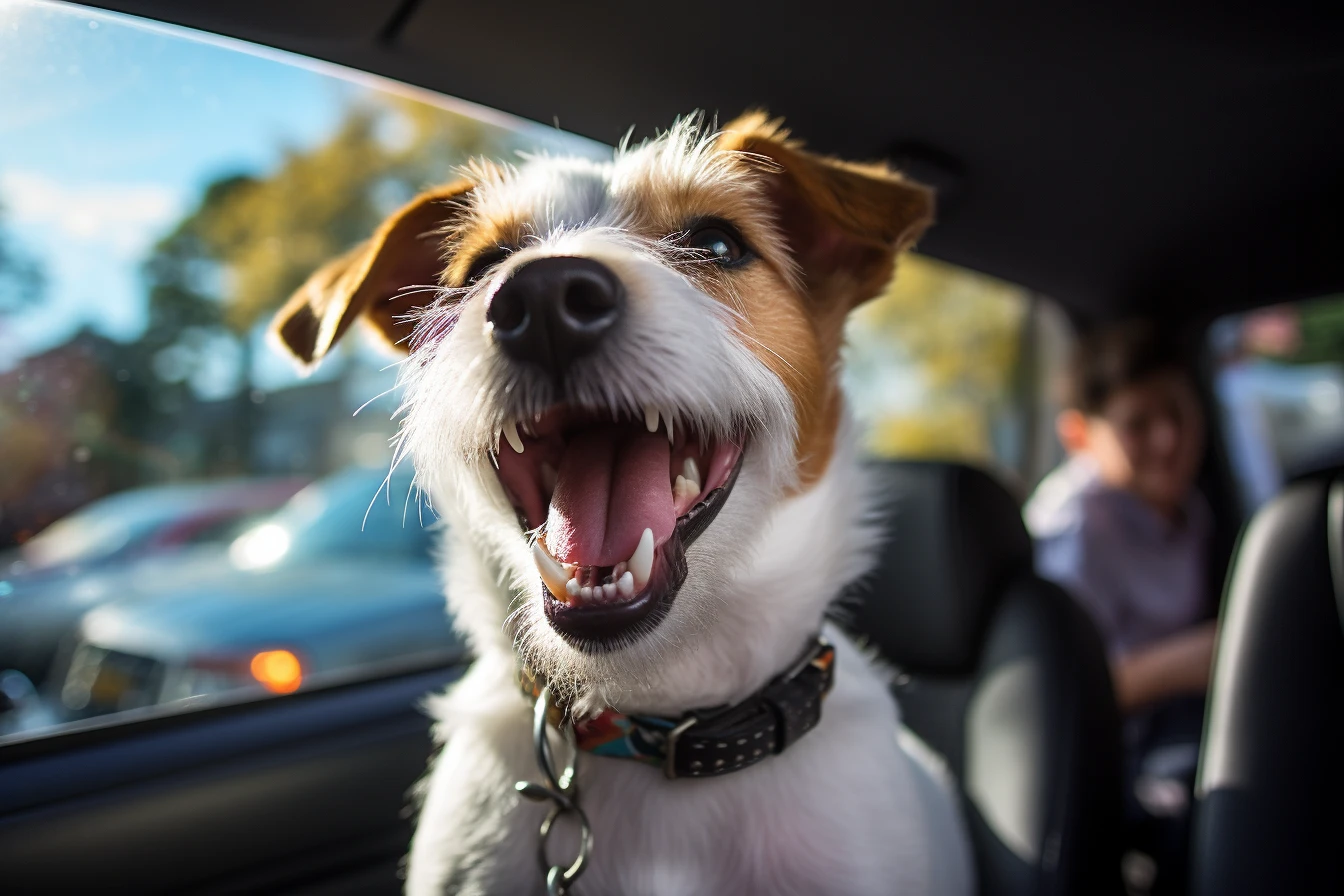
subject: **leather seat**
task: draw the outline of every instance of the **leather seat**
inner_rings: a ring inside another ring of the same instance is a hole
[[[946,758],[961,787],[983,895],[1120,893],[1121,744],[1120,725],[1102,642],[1089,618],[1063,591],[1034,574],[1031,542],[1022,521],[1019,502],[985,472],[950,463],[898,462],[878,465],[888,534],[876,572],[858,584],[839,610],[841,624],[868,641],[898,672],[894,687],[907,726]]]
[[[1292,484],[1256,514],[1241,537],[1229,575],[1211,687],[1196,795],[1191,890],[1193,894],[1338,893],[1344,892],[1344,652],[1344,477],[1337,471]]]

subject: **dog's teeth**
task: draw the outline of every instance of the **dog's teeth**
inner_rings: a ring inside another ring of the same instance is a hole
[[[633,576],[633,583],[636,589],[643,589],[650,579],[654,555],[653,533],[651,529],[645,528],[637,547],[628,562],[629,571]]]
[[[570,576],[563,566],[552,557],[538,539],[532,543],[532,552],[535,563],[546,586],[555,598],[565,603],[568,595],[567,584],[570,580]]]
[[[698,491],[702,482],[697,463],[693,458],[687,457],[683,464],[682,474],[689,482],[693,483]]]
[[[524,453],[524,446],[518,431],[516,422],[510,421],[504,425],[503,430],[504,436],[514,451],[519,454]]]
[[[659,412],[653,405],[646,405],[644,408],[644,419],[647,430],[651,433],[655,433],[658,429],[659,417]]]
[[[577,579],[578,578],[570,578],[566,583],[565,587],[568,595],[572,598],[580,596],[581,587]]]
[[[698,484],[679,474],[676,478],[673,489],[674,502],[678,504],[694,499],[698,495],[700,490]]]
[[[618,591],[621,595],[628,598],[634,594],[634,580],[631,572],[625,571],[617,580],[615,584]]]
[[[674,443],[674,419],[671,413],[665,413],[664,416],[666,420],[667,430],[669,441],[670,443]]]
[[[540,467],[540,474],[543,487],[548,496],[554,493],[558,480],[558,471],[548,463],[543,462]]]
[[[593,598],[593,588],[590,586],[583,586],[580,590],[580,594],[583,600],[588,601]]]
[[[602,586],[602,591],[604,598],[610,600],[615,598],[618,592],[617,586],[613,583],[607,583]]]

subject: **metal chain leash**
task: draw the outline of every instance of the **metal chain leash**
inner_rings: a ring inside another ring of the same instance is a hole
[[[551,801],[553,805],[540,827],[539,860],[546,882],[548,896],[563,896],[585,869],[591,852],[592,834],[588,819],[578,804],[576,772],[578,759],[577,744],[572,724],[567,720],[558,727],[571,752],[571,758],[564,770],[557,775],[554,755],[547,735],[548,713],[551,708],[550,688],[547,684],[538,696],[534,709],[533,730],[535,758],[550,787],[524,781],[517,782],[514,787],[521,796],[536,802]],[[574,815],[579,825],[581,839],[579,853],[569,866],[552,865],[547,856],[546,843],[556,820],[566,814]]]

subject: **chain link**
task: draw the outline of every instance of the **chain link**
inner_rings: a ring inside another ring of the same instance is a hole
[[[523,781],[515,783],[515,790],[524,797],[535,802],[550,801],[553,805],[540,827],[538,857],[546,882],[548,896],[563,896],[585,869],[591,852],[592,834],[588,819],[578,804],[577,780],[576,773],[579,753],[572,724],[566,718],[558,727],[570,751],[571,758],[563,770],[557,773],[554,753],[547,735],[548,713],[552,709],[550,685],[542,689],[534,707],[533,731],[535,758],[549,786]],[[580,831],[580,847],[578,855],[568,867],[551,864],[546,851],[547,840],[556,820],[567,814],[575,815]]]

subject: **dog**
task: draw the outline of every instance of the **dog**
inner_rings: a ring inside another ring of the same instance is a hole
[[[716,130],[694,116],[638,146],[621,145],[610,162],[540,156],[512,165],[473,161],[456,182],[420,195],[383,223],[369,240],[317,271],[277,314],[272,335],[304,368],[318,364],[356,320],[404,354],[397,460],[411,460],[418,484],[448,524],[443,569],[448,604],[476,659],[461,681],[430,703],[442,749],[422,786],[405,887],[410,894],[547,893],[544,862],[553,863],[551,890],[599,894],[964,894],[973,890],[973,862],[954,790],[940,762],[902,728],[885,671],[856,646],[823,626],[824,613],[846,584],[869,570],[879,537],[837,374],[846,314],[891,281],[897,258],[933,221],[933,193],[880,164],[852,164],[810,152],[765,113],[752,112]],[[576,780],[549,781],[539,767],[537,730],[558,765],[572,742],[581,749]],[[540,826],[553,809],[559,815],[539,861]]]

